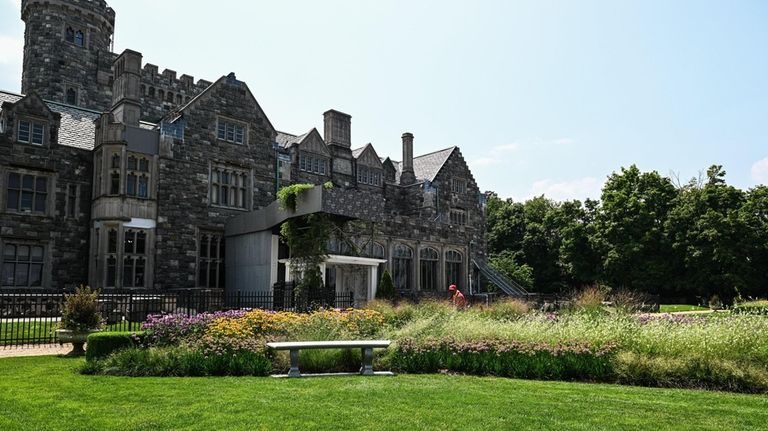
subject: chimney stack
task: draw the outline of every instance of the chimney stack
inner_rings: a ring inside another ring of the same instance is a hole
[[[351,146],[351,116],[347,114],[334,110],[329,110],[324,113],[324,138],[327,145],[335,145],[349,149]]]
[[[415,183],[416,181],[413,165],[413,141],[414,137],[412,133],[407,132],[402,135],[403,160],[402,161],[402,170],[400,180],[400,185],[407,185]]]
[[[113,104],[111,111],[116,121],[123,124],[138,127],[141,113],[140,94],[141,70],[142,54],[138,52],[130,50],[126,50],[114,61]]]

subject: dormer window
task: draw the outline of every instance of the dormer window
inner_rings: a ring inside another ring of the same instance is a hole
[[[358,184],[366,184],[376,186],[382,186],[382,172],[380,169],[376,169],[360,165],[358,165],[357,170]]]
[[[44,141],[44,124],[26,120],[18,120],[18,126],[17,141],[21,143],[25,143],[37,145],[43,145]]]
[[[325,175],[328,171],[328,159],[311,153],[301,152],[299,156],[299,167],[301,171],[309,172],[321,175]]]
[[[217,137],[218,139],[237,144],[245,144],[245,126],[241,124],[220,119],[219,118],[217,128]]]

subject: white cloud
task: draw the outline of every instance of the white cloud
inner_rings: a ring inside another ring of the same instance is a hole
[[[751,168],[751,174],[752,178],[756,183],[768,185],[768,157],[765,158],[754,163]]]
[[[587,198],[591,198],[596,199],[600,197],[603,182],[593,177],[585,177],[567,181],[555,181],[551,179],[540,180],[533,183],[526,199],[537,196],[543,195],[548,198],[560,201],[576,199],[583,200]]]
[[[21,64],[23,57],[23,39],[9,37],[0,35],[0,64]]]

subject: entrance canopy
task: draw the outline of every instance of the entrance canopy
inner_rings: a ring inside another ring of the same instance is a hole
[[[376,294],[379,277],[378,271],[379,265],[388,262],[384,259],[379,259],[355,256],[337,255],[328,255],[325,261],[320,264],[320,268],[323,280],[326,280],[326,272],[330,269],[339,270],[343,271],[343,267],[356,267],[365,271],[366,275],[365,279],[341,277],[344,281],[335,285],[337,293],[345,290],[355,292],[356,301],[362,297],[367,301],[373,300]],[[279,262],[285,264],[285,278],[287,282],[292,280],[290,259],[280,259]]]

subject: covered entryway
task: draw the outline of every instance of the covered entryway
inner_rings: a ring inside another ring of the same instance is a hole
[[[379,265],[387,260],[354,256],[336,255],[329,255],[325,261],[319,267],[327,287],[334,287],[336,294],[342,294],[352,292],[354,296],[354,307],[359,307],[375,298],[379,277]],[[290,259],[282,259],[278,262],[285,264],[285,281],[292,281]]]

